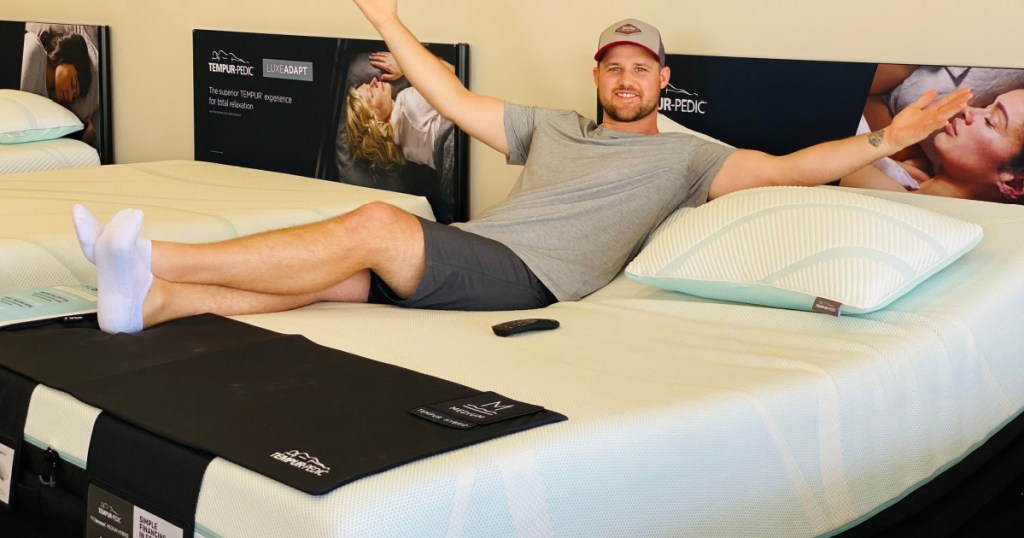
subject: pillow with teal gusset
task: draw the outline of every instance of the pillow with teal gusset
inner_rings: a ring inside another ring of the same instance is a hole
[[[984,236],[980,225],[910,205],[834,188],[820,187],[764,187],[735,192],[695,208],[682,208],[665,220],[625,272],[629,278],[652,286],[713,299],[832,314],[863,314],[883,308],[975,247]]]
[[[74,113],[52,100],[32,93],[18,90],[0,89],[0,144],[16,144],[55,139],[82,130],[85,126]]]

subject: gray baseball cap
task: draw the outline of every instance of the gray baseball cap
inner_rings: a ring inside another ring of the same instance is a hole
[[[603,31],[599,39],[598,49],[594,57],[595,61],[599,61],[610,47],[620,44],[632,44],[640,46],[646,49],[656,56],[661,66],[665,66],[665,50],[659,31],[653,26],[636,19],[626,19],[613,24]]]

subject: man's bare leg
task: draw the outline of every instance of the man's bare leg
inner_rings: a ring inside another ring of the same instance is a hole
[[[379,275],[399,296],[408,297],[416,290],[426,264],[421,225],[415,216],[385,203],[370,203],[350,213],[316,223],[210,244],[196,245],[150,241],[138,236],[142,213],[131,209],[120,213],[134,218],[114,217],[96,240],[97,270],[99,274],[101,326],[109,332],[133,331],[170,319],[201,312],[238,313],[294,308],[316,300],[366,300],[370,269]],[[171,283],[204,285],[208,287],[164,286]],[[255,293],[233,293],[217,287]]]
[[[171,320],[204,313],[212,313],[225,316],[286,311],[318,302],[330,301],[339,302],[365,302],[369,291],[370,274],[367,269],[326,290],[307,294],[293,295],[275,295],[212,285],[170,282],[155,278],[143,305],[142,314],[145,328]]]
[[[173,282],[209,284],[272,294],[300,295],[326,290],[365,269],[372,269],[401,297],[412,295],[418,285],[425,263],[422,229],[417,217],[386,203],[370,203],[346,214],[315,223],[209,244],[191,244],[154,242],[152,250],[152,272],[156,277]]]

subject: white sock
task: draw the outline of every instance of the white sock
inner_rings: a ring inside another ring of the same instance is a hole
[[[98,319],[101,329],[112,334],[122,332],[133,333],[143,329],[142,306],[154,278],[150,270],[151,256],[151,241],[139,236],[143,220],[142,210],[126,209],[116,214],[104,228],[95,242],[95,256],[98,279]]]
[[[103,228],[98,222],[89,210],[80,204],[77,204],[73,207],[72,218],[80,246],[86,258],[91,262],[95,264],[95,260],[94,249],[96,241]]]

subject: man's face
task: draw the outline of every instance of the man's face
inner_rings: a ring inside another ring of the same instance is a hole
[[[599,101],[607,117],[616,122],[633,122],[643,118],[656,111],[661,91],[668,83],[668,69],[660,66],[656,57],[643,47],[629,44],[620,44],[609,49],[601,59],[594,71],[595,83],[597,84]]]

